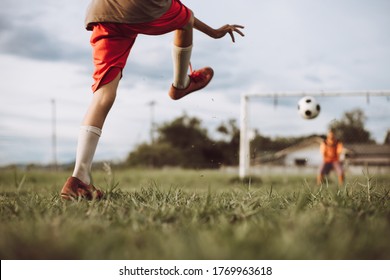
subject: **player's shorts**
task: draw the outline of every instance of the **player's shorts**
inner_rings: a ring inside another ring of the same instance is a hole
[[[90,41],[93,51],[94,72],[93,75],[94,83],[92,87],[93,92],[103,85],[107,84],[115,79],[123,70],[126,64],[127,59],[138,34],[153,35],[162,35],[184,27],[191,19],[192,13],[189,9],[178,0],[172,0],[172,4],[169,10],[159,18],[151,22],[134,24],[108,23],[97,23],[93,25],[93,29]]]
[[[340,162],[336,161],[337,162],[326,162],[322,163],[322,164],[319,169],[319,173],[322,175],[327,175],[329,174],[331,170],[336,170],[334,171],[338,174],[336,175],[342,175],[343,171],[342,166]]]

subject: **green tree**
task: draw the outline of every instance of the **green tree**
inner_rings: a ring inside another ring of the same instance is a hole
[[[385,138],[384,143],[385,144],[390,144],[390,130],[388,130],[388,131]]]
[[[152,144],[142,144],[134,151],[130,153],[126,163],[133,166],[137,165],[157,167],[167,166],[180,166],[186,168],[216,168],[220,166],[224,159],[224,155],[223,151],[216,142],[209,138],[207,129],[203,128],[200,120],[196,118],[183,115],[170,122],[165,123],[157,128],[157,140]]]
[[[223,156],[221,160],[221,164],[226,165],[237,165],[239,156],[238,154],[240,141],[240,129],[238,128],[236,120],[231,119],[226,123],[224,122],[220,124],[218,128],[217,127],[217,132],[223,135],[226,140],[221,140],[216,143],[216,148],[221,152]]]
[[[158,168],[168,166],[180,166],[182,161],[182,154],[179,149],[174,148],[168,143],[163,143],[147,144],[145,143],[138,146],[134,151],[130,153],[127,159],[127,164],[131,166],[155,167]]]
[[[190,117],[186,115],[177,118],[171,122],[168,122],[162,125],[157,129],[158,133],[158,142],[162,142],[169,143],[173,146],[184,150],[193,148],[194,146],[198,146],[203,144],[209,141],[208,134],[207,130],[201,126],[201,121],[194,117]]]
[[[366,130],[365,125],[366,117],[364,113],[361,109],[355,109],[344,113],[343,117],[339,120],[335,120],[329,125],[329,129],[331,129],[335,131],[338,138],[342,141],[346,143],[372,143],[374,142],[371,138],[370,132]]]

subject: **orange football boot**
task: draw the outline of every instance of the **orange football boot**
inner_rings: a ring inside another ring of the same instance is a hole
[[[189,75],[190,81],[189,86],[188,84],[187,88],[181,89],[177,88],[172,85],[169,91],[169,95],[173,100],[177,100],[193,92],[201,89],[205,87],[206,87],[213,77],[214,73],[213,69],[209,67],[205,67],[201,69],[193,71],[190,63],[190,70],[191,74]]]
[[[69,177],[65,183],[61,191],[61,195],[62,199],[67,200],[76,200],[80,198],[91,200],[95,199],[99,200],[103,197],[103,193],[101,190],[97,189],[92,185],[88,185],[82,182],[82,181],[75,177]]]

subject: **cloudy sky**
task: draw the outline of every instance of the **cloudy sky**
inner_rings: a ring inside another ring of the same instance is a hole
[[[150,101],[155,101],[154,118],[157,123],[169,121],[185,113],[201,118],[211,133],[220,122],[232,119],[239,120],[241,94],[249,93],[298,91],[390,90],[390,0],[212,0],[182,0],[194,11],[196,16],[213,27],[219,27],[226,23],[237,23],[245,26],[245,37],[232,44],[227,37],[216,41],[198,32],[195,33],[192,63],[195,68],[208,65],[214,68],[215,76],[211,84],[204,90],[179,101],[171,101],[166,94],[172,79],[171,50],[172,34],[155,37],[140,36],[133,49],[120,85],[117,100],[106,122],[96,156],[97,160],[108,159],[121,160],[138,144],[148,140],[151,118]],[[90,33],[84,29],[84,16],[89,0],[54,1],[50,0],[1,0],[0,19],[0,165],[12,163],[50,163],[52,158],[53,99],[56,106],[57,157],[59,162],[70,162],[74,159],[79,126],[92,96],[90,88],[92,67],[89,40]],[[382,142],[390,125],[390,99],[385,97],[371,98],[368,103],[365,97],[319,98],[323,109],[319,117],[310,121],[301,120],[296,112],[296,98],[278,98],[276,107],[273,99],[253,99],[250,106],[250,126],[269,136],[290,136],[311,133],[324,133],[329,122],[342,116],[343,112],[358,107],[364,110],[368,119],[366,125],[377,141]]]

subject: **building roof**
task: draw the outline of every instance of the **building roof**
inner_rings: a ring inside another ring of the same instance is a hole
[[[346,159],[348,160],[349,164],[356,165],[390,165],[390,145],[364,144],[352,144],[350,145],[346,145]]]
[[[294,152],[311,147],[318,147],[324,140],[324,139],[318,136],[313,136],[302,141],[289,147],[275,153],[275,156],[278,158],[282,157]]]
[[[366,155],[384,157],[386,156],[390,158],[390,145],[366,144],[345,144],[345,147],[347,151],[347,154],[352,157],[359,156],[368,156]]]

